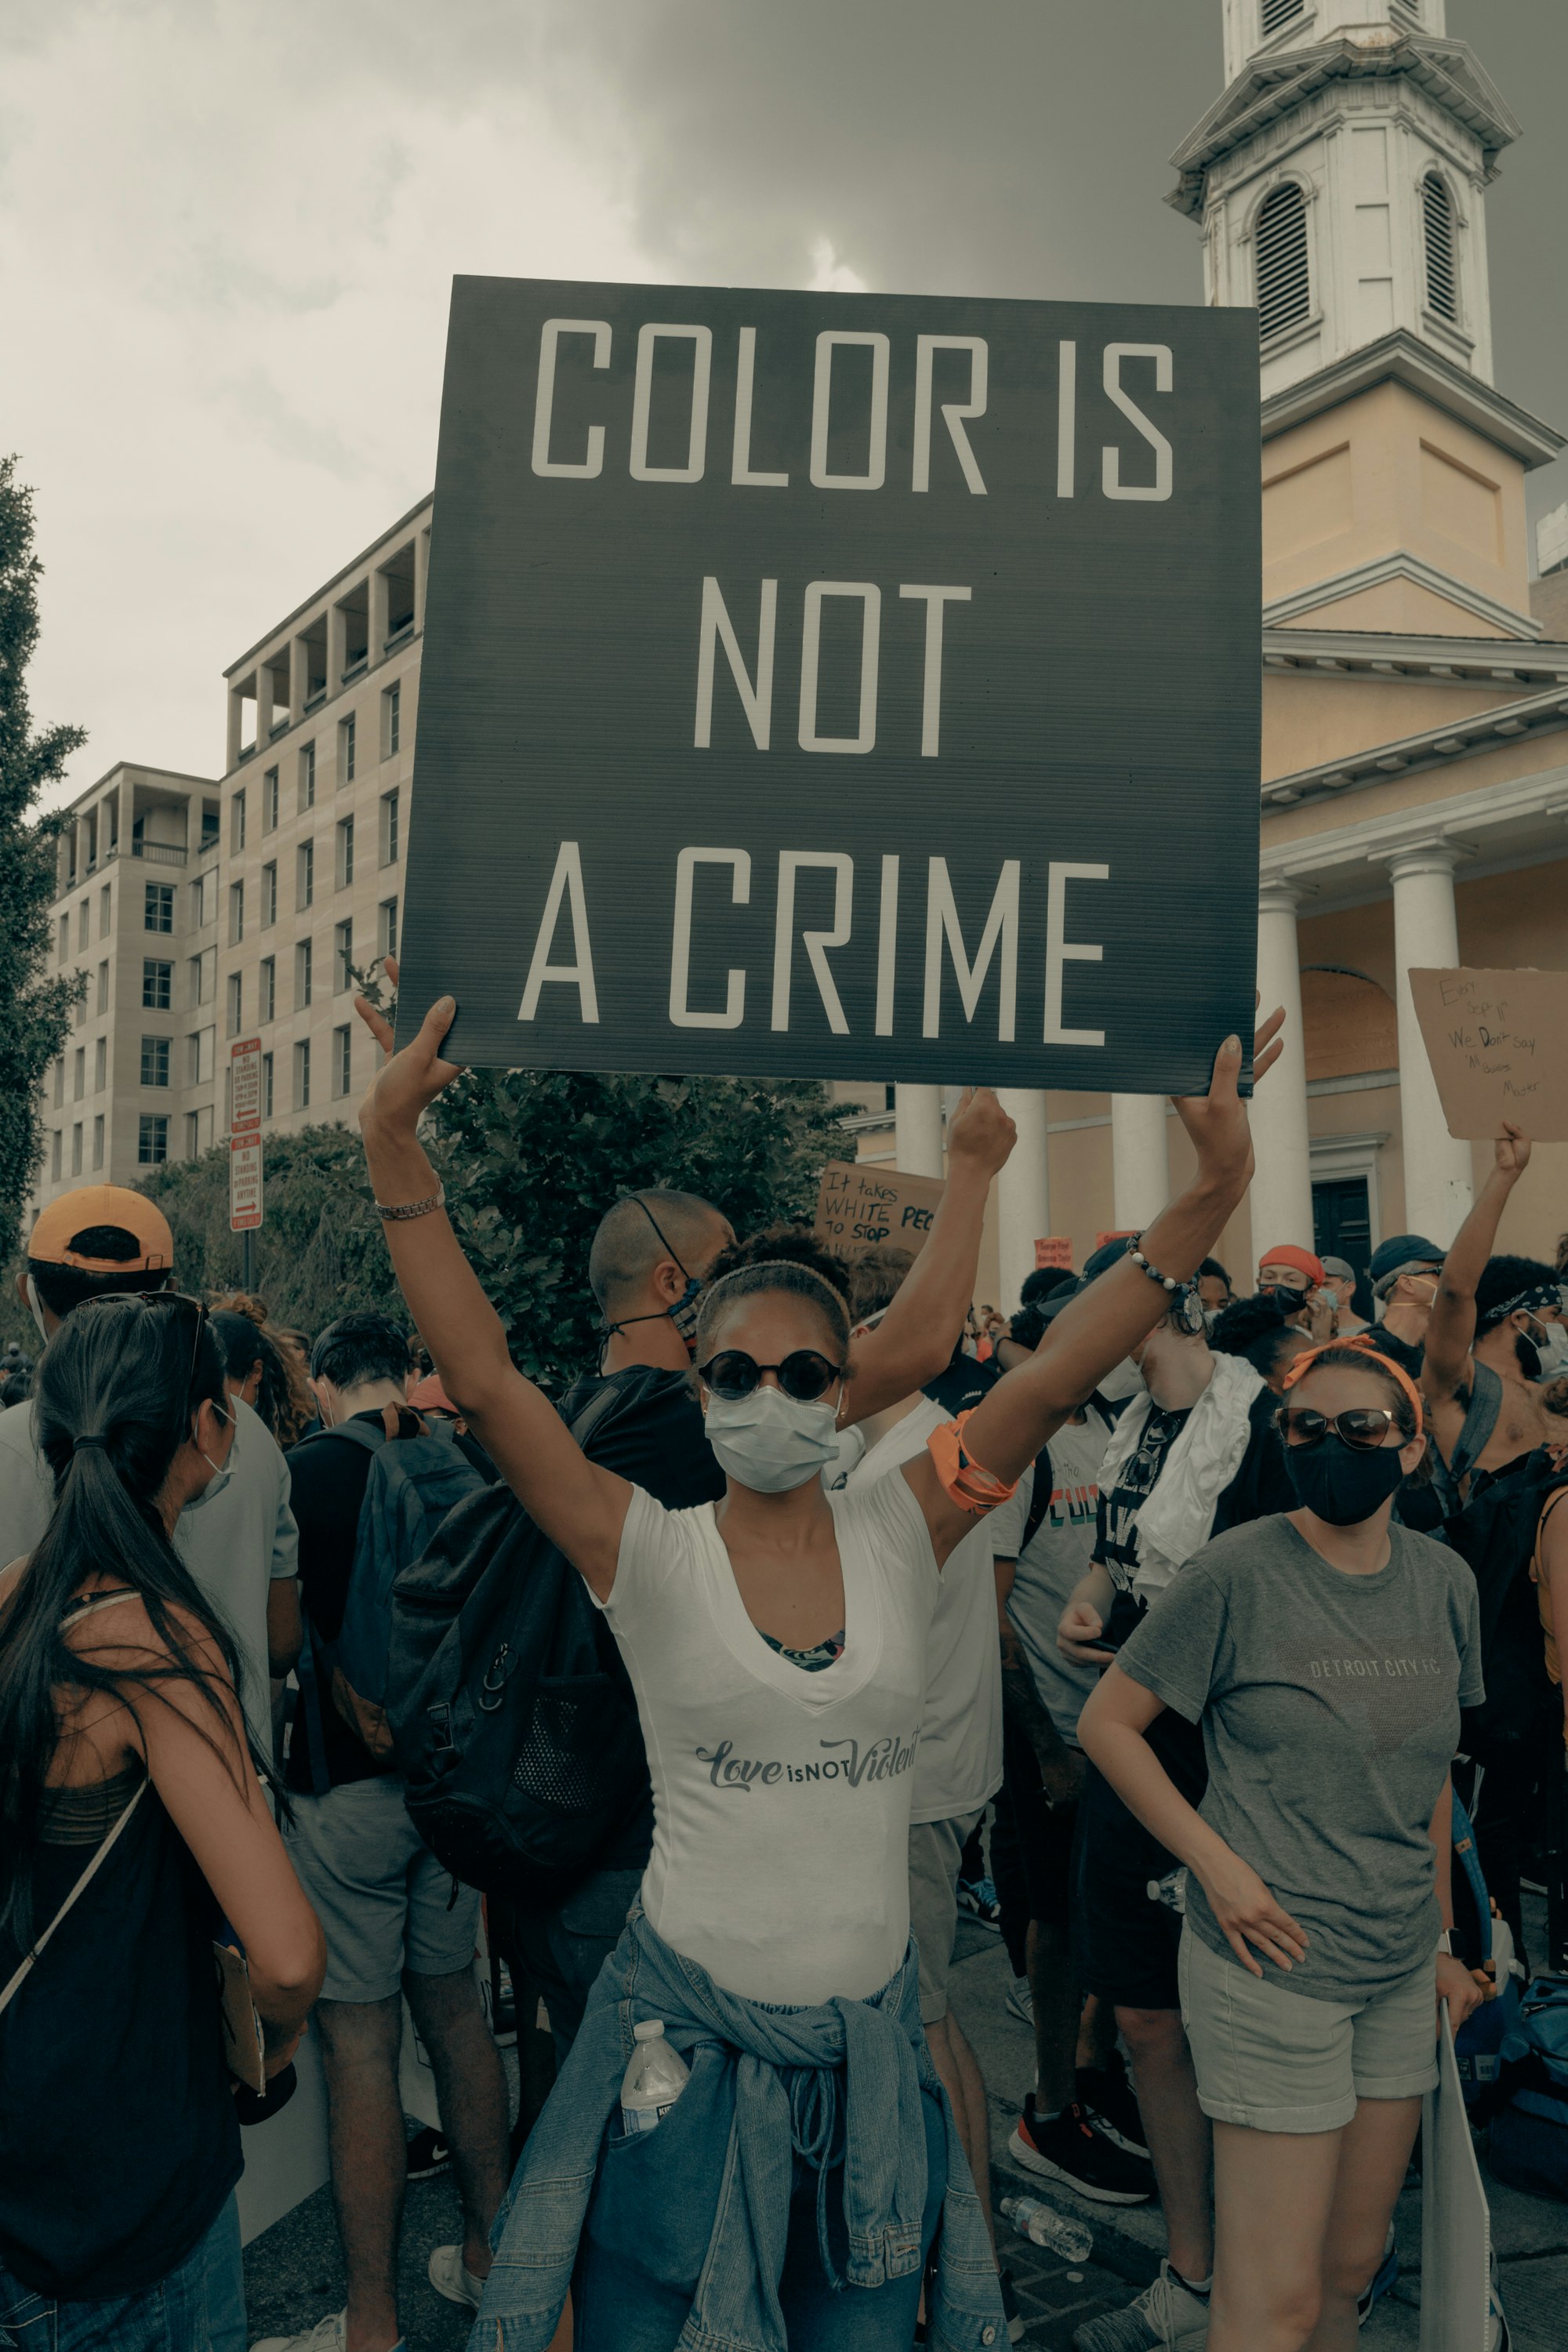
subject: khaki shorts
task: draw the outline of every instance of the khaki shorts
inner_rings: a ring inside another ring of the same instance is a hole
[[[948,2014],[947,1982],[952,1962],[957,1919],[957,1879],[963,1846],[984,1810],[983,1806],[967,1814],[939,1822],[911,1824],[909,1834],[910,1926],[918,1948],[920,2005],[922,2024],[938,2021]]]
[[[480,1895],[467,1887],[454,1891],[452,1879],[420,1840],[405,1811],[402,1777],[388,1774],[342,1785],[323,1796],[292,1795],[293,1822],[285,1827],[285,1845],[302,1888],[320,1919],[329,1952],[323,1999],[369,2004],[397,1995],[405,1969],[416,1975],[447,1975],[467,1969],[474,1958],[479,1918]]]
[[[1212,2119],[1273,2133],[1313,2133],[1339,2129],[1352,2120],[1359,2099],[1405,2099],[1421,2095],[1437,2085],[1435,1954],[1408,1975],[1363,2001],[1336,2001],[1293,1993],[1279,1981],[1258,1979],[1234,1959],[1216,1955],[1188,1926],[1183,1931],[1177,1965],[1182,2014],[1196,2070],[1200,2105]]]

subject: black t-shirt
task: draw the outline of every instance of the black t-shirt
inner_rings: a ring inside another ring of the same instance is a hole
[[[1380,1325],[1373,1325],[1362,1335],[1373,1347],[1406,1372],[1412,1380],[1419,1381],[1424,1360],[1424,1345],[1407,1342]]]
[[[299,1570],[302,1607],[308,1623],[331,1643],[341,1633],[355,1549],[359,1518],[374,1455],[354,1440],[334,1441],[329,1433],[299,1444],[289,1452],[290,1503],[299,1528]],[[376,1760],[345,1724],[325,1685],[318,1692],[328,1779],[333,1787],[383,1774],[392,1768]],[[313,1789],[309,1749],[310,1728],[304,1717],[310,1701],[303,1696],[291,1727],[284,1785],[292,1792],[309,1794]],[[353,1417],[379,1427],[384,1425],[382,1407]]]
[[[1165,1410],[1152,1406],[1142,1441],[1109,1496],[1100,1495],[1095,1560],[1107,1567],[1117,1588],[1104,1634],[1104,1647],[1119,1649],[1147,1614],[1148,1600],[1131,1590],[1136,1565],[1136,1518],[1139,1507],[1152,1492],[1192,1408]],[[1275,1421],[1279,1399],[1265,1387],[1248,1408],[1249,1435],[1240,1465],[1217,1501],[1210,1538],[1232,1528],[1298,1507]],[[1150,1729],[1148,1741],[1180,1791],[1194,1804],[1200,1801],[1208,1780],[1201,1728],[1167,1708]]]

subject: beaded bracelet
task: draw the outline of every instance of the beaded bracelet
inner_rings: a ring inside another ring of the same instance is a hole
[[[1143,1255],[1140,1246],[1142,1236],[1139,1234],[1131,1239],[1127,1255],[1146,1276],[1159,1285],[1168,1293],[1173,1294],[1185,1287],[1182,1282],[1161,1273]]]
[[[373,1203],[378,1215],[384,1221],[407,1221],[431,1213],[445,1206],[444,1184],[440,1184],[435,1195],[412,1203],[390,1205],[384,1205],[377,1202]]]

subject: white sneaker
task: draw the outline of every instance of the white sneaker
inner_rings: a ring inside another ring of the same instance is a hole
[[[302,2333],[287,2336],[269,2336],[252,2345],[249,2352],[346,2352],[346,2314],[345,2310],[324,2315],[313,2327]],[[394,2352],[406,2352],[405,2340],[401,2339]]]
[[[1076,2352],[1203,2352],[1208,2334],[1209,2305],[1206,2297],[1194,2295],[1176,2277],[1165,2259],[1156,2280],[1122,2311],[1107,2314],[1084,2325],[1072,2337]]]
[[[431,2286],[448,2301],[477,2310],[483,2294],[485,2281],[469,2272],[462,2259],[462,2248],[459,2242],[435,2247],[429,2258],[427,2273]]]

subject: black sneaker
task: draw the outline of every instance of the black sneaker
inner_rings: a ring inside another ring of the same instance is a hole
[[[1010,2138],[1009,2150],[1014,2161],[1034,2175],[1059,2181],[1093,2201],[1127,2206],[1149,2201],[1154,2194],[1154,2177],[1149,2161],[1133,2157],[1091,2127],[1076,2104],[1050,2121],[1036,2114],[1034,2094],[1026,2095],[1023,2114]]]
[[[1147,2162],[1150,2154],[1136,2097],[1120,2052],[1112,2052],[1107,2066],[1076,2070],[1075,2095],[1091,2126],[1124,2152]]]
[[[433,2127],[425,2126],[410,2137],[406,2143],[407,2178],[410,2181],[420,2181],[435,2178],[447,2171],[451,2165],[451,2151],[442,2134]]]

